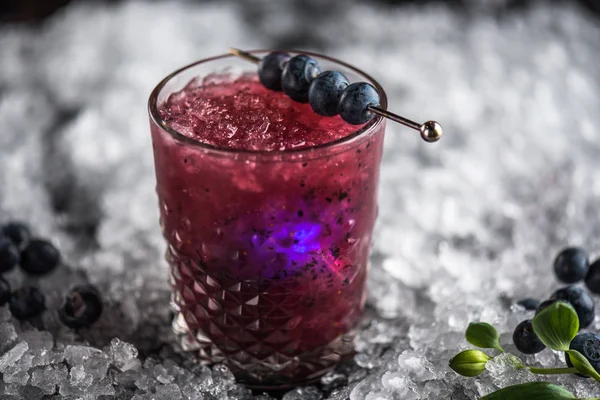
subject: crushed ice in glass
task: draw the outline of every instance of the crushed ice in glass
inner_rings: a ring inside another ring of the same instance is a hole
[[[531,375],[511,369],[507,356],[495,359],[479,379],[465,379],[448,370],[447,361],[467,345],[463,336],[467,322],[482,319],[498,327],[503,345],[509,351],[512,328],[529,314],[512,303],[524,297],[545,298],[557,285],[550,271],[553,254],[569,243],[599,252],[600,222],[597,211],[600,177],[596,168],[600,139],[600,76],[598,72],[600,27],[588,13],[574,5],[539,4],[502,18],[486,11],[505,1],[471,0],[474,11],[468,19],[443,6],[395,8],[373,7],[357,2],[344,2],[343,19],[338,6],[324,12],[318,23],[293,23],[288,16],[297,15],[288,2],[257,3],[255,14],[268,23],[247,23],[241,8],[225,2],[124,2],[105,7],[92,3],[71,5],[40,27],[0,27],[0,222],[15,218],[28,221],[37,234],[57,242],[69,266],[40,281],[50,310],[37,320],[21,323],[11,318],[7,307],[0,307],[0,397],[38,400],[50,395],[86,399],[273,399],[238,386],[225,366],[204,367],[194,363],[193,354],[178,347],[171,331],[167,275],[159,227],[151,146],[145,103],[153,85],[173,70],[199,58],[224,52],[227,47],[253,48],[276,45],[264,38],[284,38],[297,31],[322,41],[322,51],[365,70],[386,86],[392,109],[417,120],[438,119],[447,133],[437,145],[426,145],[414,133],[391,122],[388,126],[380,192],[380,213],[374,241],[367,314],[356,343],[357,355],[313,386],[290,390],[283,399],[379,400],[408,399],[474,399],[506,385],[535,379]],[[104,314],[92,328],[74,332],[62,326],[56,314],[66,286],[87,282],[98,286],[106,302]],[[563,385],[579,397],[600,397],[599,386],[567,375],[546,378]],[[563,356],[546,350],[526,360],[544,367],[561,365]],[[6,277],[15,288],[26,281],[17,271]]]

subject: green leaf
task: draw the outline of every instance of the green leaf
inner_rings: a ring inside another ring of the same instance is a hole
[[[570,374],[580,372],[575,368],[568,367],[556,368],[548,368],[532,367],[528,367],[529,371],[535,374],[546,375]]]
[[[593,368],[589,362],[581,353],[576,350],[568,350],[567,353],[571,362],[576,369],[582,374],[593,378],[600,383],[600,376],[597,371]]]
[[[554,350],[561,351],[565,351],[569,350],[569,344],[579,331],[579,321],[576,313],[571,305],[561,301],[557,301],[541,311],[540,313],[535,316],[532,322],[534,332],[545,345]]]
[[[491,359],[488,355],[479,350],[465,350],[458,354],[449,361],[449,367],[462,376],[471,377],[480,375],[485,369],[487,361]]]
[[[574,395],[561,386],[556,385],[545,382],[531,382],[507,387],[485,396],[480,399],[481,400],[556,400],[577,399]]]
[[[502,352],[504,351],[499,342],[499,335],[496,329],[490,324],[483,322],[479,322],[477,323],[470,323],[466,331],[465,335],[468,342],[480,348],[492,348],[497,349]]]

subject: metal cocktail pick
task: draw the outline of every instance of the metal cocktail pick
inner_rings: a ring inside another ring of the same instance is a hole
[[[427,142],[435,142],[439,140],[443,133],[441,125],[435,121],[427,121],[421,124],[418,123],[396,114],[386,110],[378,106],[373,106],[368,106],[369,110],[376,114],[394,121],[420,132],[421,138]],[[234,55],[251,62],[258,64],[261,60],[260,58],[248,52],[233,48],[229,48],[229,52]]]

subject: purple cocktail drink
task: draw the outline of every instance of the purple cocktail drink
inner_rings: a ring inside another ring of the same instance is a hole
[[[363,311],[370,240],[376,214],[377,188],[385,122],[378,117],[363,126],[348,125],[339,117],[322,117],[314,113],[309,105],[295,102],[280,92],[269,91],[260,84],[256,75],[231,69],[243,65],[243,61],[225,56],[192,65],[171,75],[156,88],[150,99],[151,125],[163,233],[168,243],[167,259],[171,267],[174,302],[178,311],[176,330],[195,342],[202,361],[226,363],[241,381],[264,387],[284,387],[318,378],[352,350],[352,334]],[[320,63],[342,71],[352,80],[369,80],[379,89],[385,107],[384,91],[366,76],[346,65],[318,56]]]

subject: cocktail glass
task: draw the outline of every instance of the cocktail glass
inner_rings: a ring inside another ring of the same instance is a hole
[[[162,118],[158,108],[170,95],[179,91],[194,78],[235,70],[251,71],[255,66],[231,55],[223,55],[197,62],[174,72],[159,83],[150,96],[149,107],[162,230],[168,246],[166,256],[170,266],[175,316],[173,327],[185,348],[197,351],[200,360],[207,363],[224,363],[233,371],[238,380],[254,387],[283,388],[316,380],[353,351],[353,336],[364,307],[370,243],[377,212],[377,189],[385,126],[384,118],[377,117],[341,139],[313,147],[272,152],[219,148],[197,141],[174,130]],[[322,68],[341,71],[352,81],[367,81],[374,85],[381,95],[381,107],[386,107],[386,96],[380,85],[366,74],[347,64],[321,55],[305,53],[317,59]]]

